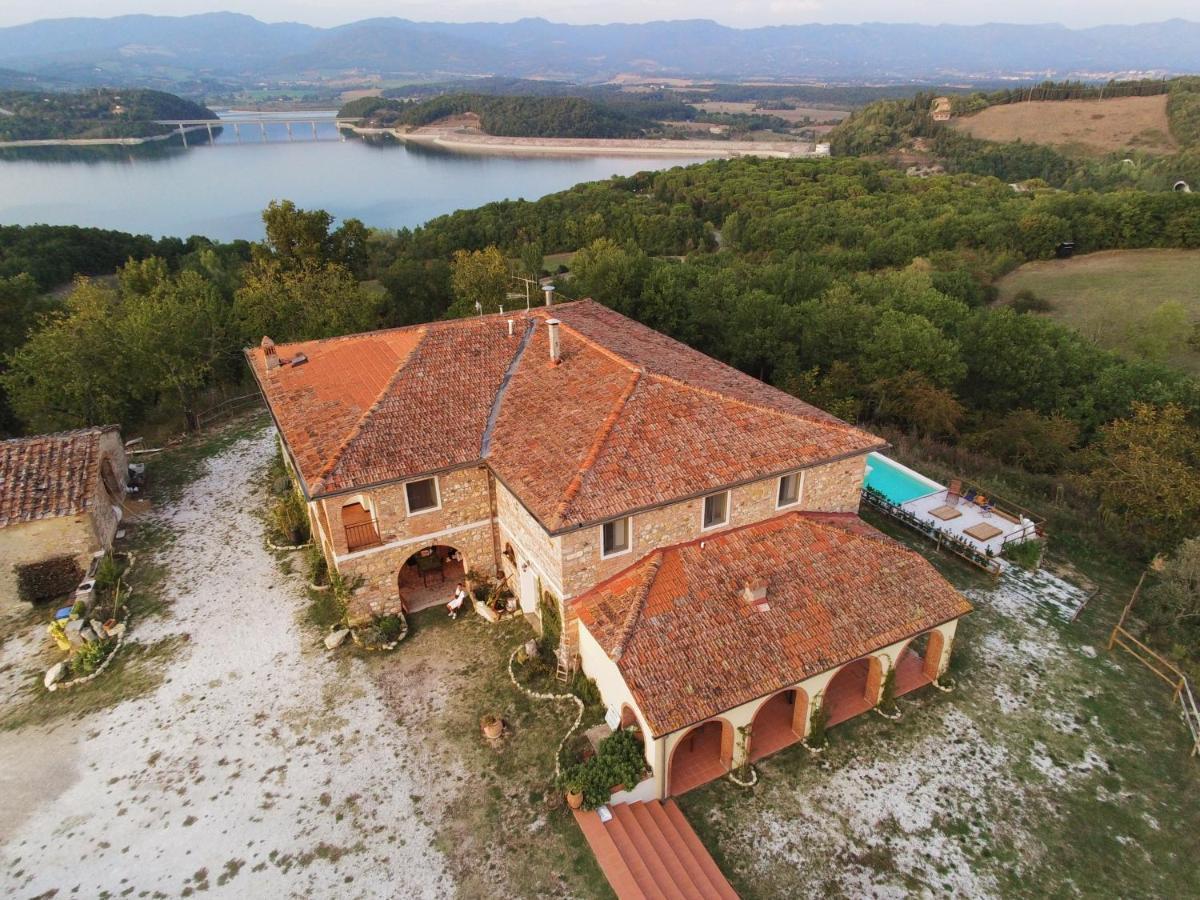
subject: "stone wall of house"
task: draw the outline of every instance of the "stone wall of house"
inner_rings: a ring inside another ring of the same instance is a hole
[[[502,483],[495,481],[497,515],[502,555],[506,546],[511,546],[515,557],[515,563],[505,563],[505,573],[510,576],[510,586],[519,597],[523,586],[519,568],[526,563],[532,568],[541,584],[543,592],[550,592],[561,602],[563,597],[562,578],[562,546],[560,538],[551,536]],[[529,608],[530,604],[526,600],[525,607]],[[564,625],[567,618],[563,615]],[[570,635],[573,639],[573,628]]]
[[[102,478],[98,477],[92,487],[92,496],[89,503],[90,519],[97,547],[110,548],[121,518],[114,507],[119,507],[125,498],[128,470],[127,456],[119,431],[113,429],[102,433],[99,441],[100,467],[107,461],[117,484],[116,494],[110,493]]]
[[[563,590],[568,598],[576,596],[624,569],[656,548],[685,542],[710,534],[768,519],[790,510],[834,512],[857,512],[866,459],[865,455],[804,470],[800,501],[783,509],[777,507],[779,478],[770,478],[731,489],[729,521],[727,525],[709,530],[702,530],[703,500],[697,498],[636,514],[632,518],[631,551],[602,559],[602,525],[562,535]]]
[[[326,527],[333,552],[331,563],[344,578],[363,580],[348,604],[351,621],[397,611],[400,606],[398,577],[405,563],[415,552],[432,545],[450,546],[460,551],[468,568],[494,574],[497,568],[488,471],[481,467],[470,467],[437,475],[440,508],[408,515],[404,483],[400,483],[319,500],[317,518]],[[381,545],[352,552],[348,550],[342,516],[342,507],[359,502],[371,512],[377,523]]]
[[[102,548],[89,514],[84,513],[77,516],[59,517],[9,525],[0,529],[0,590],[0,609],[12,609],[18,607],[17,577],[14,567],[41,561],[56,556],[69,555],[74,557],[82,572],[86,571],[93,554]]]
[[[488,483],[489,473],[482,467],[474,466],[436,475],[440,504],[439,508],[410,515],[407,510],[405,484],[396,483],[348,494],[320,499],[330,531],[329,537],[339,560],[348,553],[342,510],[346,506],[360,502],[375,518],[382,544],[407,542],[420,537],[445,533],[446,539],[437,541],[454,547],[453,534],[456,529],[462,529],[490,519],[492,515]]]
[[[361,577],[362,582],[348,602],[348,612],[351,625],[374,616],[398,612],[401,604],[398,586],[398,578],[404,565],[414,553],[434,543],[453,547],[461,552],[467,567],[494,571],[492,527],[489,521],[445,537],[433,538],[425,534],[405,541],[368,549],[339,558],[338,569],[343,577],[353,580]],[[448,583],[446,597],[448,601],[454,585]]]

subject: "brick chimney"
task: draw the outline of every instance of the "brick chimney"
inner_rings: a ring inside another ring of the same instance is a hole
[[[749,605],[755,606],[758,610],[762,611],[769,608],[766,599],[768,588],[768,582],[764,579],[755,579],[744,582],[742,592],[743,600]]]
[[[279,367],[280,363],[276,349],[276,345],[268,336],[264,336],[260,345],[264,353],[267,371],[271,371]]]

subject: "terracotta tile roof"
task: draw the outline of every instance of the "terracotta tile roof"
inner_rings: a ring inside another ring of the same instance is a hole
[[[855,517],[791,513],[708,538],[657,550],[574,600],[582,622],[616,663],[656,737],[675,731],[968,613],[972,607],[923,557],[875,531]],[[757,607],[743,597],[746,583],[766,582],[765,608]]]
[[[77,515],[87,510],[99,477],[101,436],[117,426],[107,426],[0,441],[0,527],[43,519]]]
[[[484,461],[550,531],[556,532],[720,487],[884,446],[883,441],[589,300],[517,314],[512,337],[503,316],[475,318],[276,348],[281,361],[303,351],[309,362],[268,372],[261,347],[247,353],[312,496]],[[562,364],[550,364],[546,321],[551,314],[561,321]],[[319,363],[337,347],[347,362]],[[349,366],[365,367],[368,357],[374,360],[368,372],[350,371]]]

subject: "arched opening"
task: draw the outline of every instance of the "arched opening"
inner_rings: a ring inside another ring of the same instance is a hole
[[[627,704],[622,704],[621,715],[619,729],[630,731],[638,742],[642,747],[644,756],[645,742],[640,723],[632,708]]]
[[[447,545],[435,545],[415,551],[400,569],[397,578],[398,592],[405,609],[411,613],[449,601],[458,583],[463,582],[467,568],[466,560],[458,549]]]
[[[711,720],[695,727],[685,734],[675,746],[672,753],[669,770],[669,794],[679,795],[721,776],[729,770],[733,740],[731,725],[723,720]]]
[[[929,684],[937,678],[944,642],[941,632],[934,630],[917,636],[911,640],[901,653],[896,665],[895,686],[895,694],[899,696]]]
[[[825,689],[823,700],[827,727],[841,723],[872,708],[878,700],[880,663],[874,657],[868,657],[853,661],[838,671]]]
[[[750,746],[750,760],[756,761],[801,740],[806,730],[808,702],[804,690],[790,689],[778,693],[766,700],[759,708],[752,722]]]

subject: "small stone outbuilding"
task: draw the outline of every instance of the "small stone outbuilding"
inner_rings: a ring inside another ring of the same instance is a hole
[[[121,518],[128,472],[125,450],[117,425],[0,441],[0,607],[18,603],[18,571],[22,566],[65,555],[74,556],[81,570],[85,570],[93,554],[102,549],[110,549]]]

